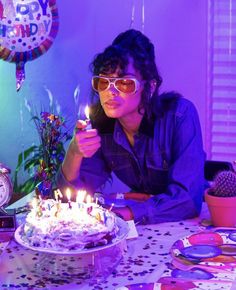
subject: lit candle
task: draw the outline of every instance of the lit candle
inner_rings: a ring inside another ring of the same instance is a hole
[[[87,195],[86,199],[87,207],[87,213],[90,214],[92,212],[93,208],[92,203],[92,199],[90,195]]]
[[[42,207],[40,202],[39,199],[35,198],[34,197],[31,203],[32,208],[35,215],[37,216],[41,216],[42,214]]]
[[[54,190],[54,196],[57,203],[58,201],[58,191],[56,190]]]
[[[92,202],[92,199],[90,195],[88,194],[86,198],[86,203],[88,204]]]
[[[81,208],[79,207],[83,207],[84,200],[86,195],[87,194],[85,190],[78,190],[77,193],[76,199],[76,203],[78,203],[78,207]]]
[[[89,116],[90,110],[88,105],[86,105],[85,110],[85,112],[86,120],[85,120],[87,125],[86,128],[87,130],[92,129],[91,122]]]
[[[97,219],[100,223],[102,219],[101,216],[101,215],[98,211],[95,216],[96,220]]]
[[[32,202],[31,203],[31,204],[33,211],[37,212],[38,205],[38,201],[37,198],[33,198]]]
[[[66,194],[68,200],[68,204],[70,209],[72,208],[71,203],[71,190],[68,188],[67,187]]]
[[[84,190],[78,190],[76,200],[76,202],[81,203],[83,203],[86,195],[86,191]]]
[[[61,207],[61,200],[59,200],[56,204],[56,208],[55,217],[57,217],[61,209],[60,205]]]
[[[39,200],[38,205],[39,203],[38,210],[38,216],[42,216],[42,212],[46,209],[43,208],[43,200],[41,196],[39,194]]]
[[[63,195],[61,191],[59,190],[61,189],[57,189],[53,191],[55,192],[54,193],[55,199],[58,203],[59,197],[62,198],[63,198]]]
[[[103,220],[104,224],[106,224],[107,218],[105,210],[103,213]]]
[[[39,198],[39,202],[42,203],[42,198],[40,194],[38,197]]]
[[[57,189],[58,194],[60,198],[63,198],[63,195],[61,191],[59,190],[61,189]]]
[[[109,207],[109,211],[111,211],[114,205],[114,203],[112,203],[110,209]]]

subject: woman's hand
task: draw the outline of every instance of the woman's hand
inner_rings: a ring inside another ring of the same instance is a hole
[[[74,131],[74,135],[71,141],[62,165],[62,171],[65,177],[68,182],[72,182],[78,178],[80,171],[80,167],[82,163],[83,157],[90,157],[100,148],[101,144],[101,139],[96,129],[90,129],[86,130],[87,125],[86,121],[77,121],[77,123]]]
[[[113,212],[126,221],[132,220],[134,218],[133,215],[132,210],[127,207],[113,207],[112,209],[112,213]]]
[[[87,123],[85,121],[79,120],[76,125],[74,134],[73,138],[71,142],[71,150],[76,154],[81,156],[82,157],[90,157],[94,155],[96,151],[100,148],[101,144],[101,139],[96,129],[90,129],[86,130]]]
[[[131,192],[127,192],[125,193],[112,193],[108,195],[109,198],[114,199],[118,199],[133,200],[139,202],[143,202],[149,199],[152,195],[144,193]],[[123,197],[119,197],[120,194]]]
[[[126,221],[131,220],[135,219],[134,218],[132,211],[128,206],[124,207],[115,207],[115,205],[112,209],[112,213],[113,212]],[[125,193],[124,194],[124,199],[129,200],[133,200],[137,202],[143,202],[148,200],[152,195],[147,194],[143,193],[129,192]],[[112,194],[108,196],[115,199],[117,195],[118,194]]]
[[[143,202],[147,200],[151,197],[152,197],[152,195],[144,193],[130,192],[128,192],[124,194],[124,198],[126,199],[133,200],[140,202]]]

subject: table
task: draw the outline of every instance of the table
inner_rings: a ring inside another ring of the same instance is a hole
[[[47,289],[45,290],[57,290],[89,289],[93,290],[106,289],[127,289],[122,286],[138,283],[145,283],[156,282],[166,276],[169,276],[171,271],[169,267],[171,260],[170,249],[174,242],[179,239],[205,229],[201,222],[205,218],[209,218],[207,207],[205,203],[200,217],[189,220],[151,225],[137,225],[137,229],[139,238],[127,240],[127,251],[124,255],[123,259],[112,273],[103,281],[94,282],[84,281],[73,281],[69,278],[61,279],[55,279],[55,277],[43,277],[39,275],[35,269],[39,260],[39,253],[24,248],[16,243],[13,238],[9,243],[0,242],[0,251],[2,249],[0,256],[0,290],[12,289],[29,290]],[[234,274],[236,278],[234,271],[230,278],[223,281],[223,285],[212,282],[204,288],[188,288],[184,288],[187,284],[180,289],[232,289],[236,289],[236,285],[234,281]],[[23,216],[17,216],[18,224],[22,222]],[[22,205],[22,200],[11,206],[12,207]],[[162,289],[158,283],[155,289]],[[26,196],[25,202],[31,198]],[[217,288],[218,286],[224,288]]]

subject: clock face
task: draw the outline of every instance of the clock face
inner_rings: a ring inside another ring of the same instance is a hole
[[[7,175],[3,174],[0,173],[0,207],[1,207],[6,204],[7,204],[11,197],[12,193],[12,188],[11,183]]]

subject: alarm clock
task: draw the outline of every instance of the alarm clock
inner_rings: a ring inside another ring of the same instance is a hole
[[[9,175],[10,171],[10,169],[5,166],[1,163],[0,164],[0,232],[11,232],[15,230],[16,226],[15,214],[15,210],[14,209],[8,210],[4,208],[8,203],[12,197],[13,189]]]
[[[0,208],[2,208],[10,201],[13,192],[12,185],[9,175],[10,171],[10,169],[5,166],[1,163],[0,164]]]

